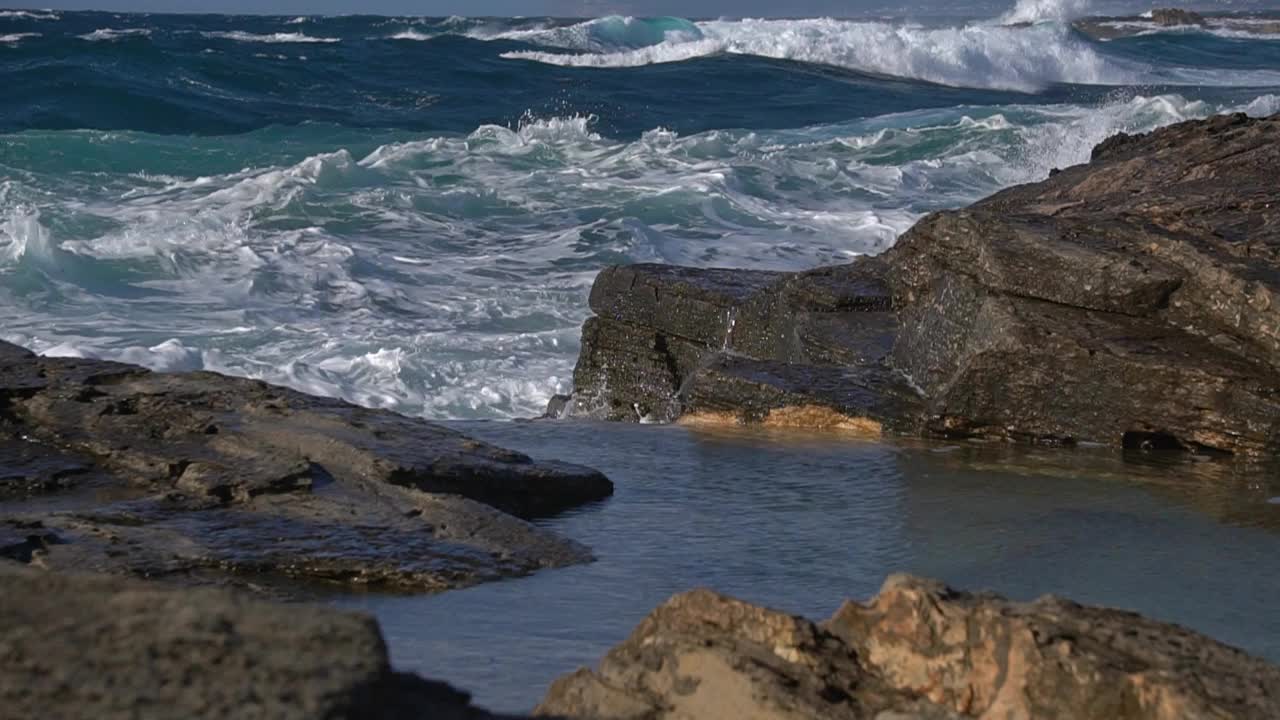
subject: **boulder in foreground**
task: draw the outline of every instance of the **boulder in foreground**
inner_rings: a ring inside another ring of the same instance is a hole
[[[391,670],[381,633],[371,617],[327,608],[276,604],[217,589],[174,590],[120,578],[53,574],[9,566],[0,568],[0,718],[188,719],[359,720],[479,720],[493,717],[471,706],[467,695],[446,685]]]
[[[1280,717],[1280,668],[1178,626],[1155,622],[1129,612],[1084,606],[1048,596],[1030,603],[1011,602],[994,595],[971,595],[911,576],[893,576],[869,604],[846,603],[827,623],[819,624],[702,590],[676,596],[653,612],[626,641],[609,652],[596,671],[582,670],[557,680],[536,713],[548,716],[600,720],[837,719],[860,720],[1188,720],[1196,718],[1266,719]]]

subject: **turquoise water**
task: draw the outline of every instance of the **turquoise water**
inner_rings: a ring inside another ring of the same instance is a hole
[[[925,212],[964,204],[1087,158],[1092,145],[1109,135],[1232,110],[1262,114],[1280,111],[1280,43],[1271,36],[1180,28],[1106,42],[1091,40],[1065,22],[1084,2],[1024,0],[1016,12],[965,19],[800,19],[771,21],[609,17],[596,20],[165,15],[0,10],[0,336],[49,354],[101,356],[167,369],[215,369],[431,418],[509,418],[539,414],[551,394],[568,390],[590,281],[608,263],[644,261],[798,270],[882,250]]]
[[[571,422],[497,423],[457,423],[466,432],[543,457],[565,458],[599,467],[617,483],[615,498],[544,523],[595,550],[596,563],[429,597],[355,597],[340,604],[377,614],[398,667],[446,679],[474,692],[479,703],[500,710],[528,710],[556,676],[596,662],[658,604],[674,593],[703,586],[814,618],[827,618],[845,597],[868,598],[890,572],[907,571],[937,577],[967,589],[992,589],[1022,600],[1053,592],[1079,601],[1127,608],[1182,624],[1280,663],[1280,506],[1268,501],[1280,495],[1275,477],[1151,454],[923,444],[901,445],[750,433],[705,434],[678,427],[607,425]]]

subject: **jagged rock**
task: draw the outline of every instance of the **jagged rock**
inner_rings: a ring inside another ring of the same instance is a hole
[[[800,405],[824,409],[830,416],[810,412],[826,426],[835,422],[877,433],[881,424],[909,425],[916,414],[897,405],[914,406],[916,397],[904,381],[888,371],[885,360],[892,345],[895,326],[883,266],[870,257],[861,263],[794,274],[754,271],[702,270],[656,265],[619,266],[602,272],[592,290],[591,307],[598,314],[584,325],[582,353],[575,371],[575,391],[566,412],[617,420],[700,421],[754,422],[771,416],[771,411],[787,410],[792,422],[800,416],[790,410]]]
[[[1237,114],[1177,125],[1142,137],[1116,136],[1096,147],[1091,164],[1069,168],[1041,183],[1011,188],[962,211],[938,213],[913,226],[886,256],[902,323],[892,360],[928,397],[929,429],[948,435],[1014,437],[1043,441],[1089,441],[1128,446],[1144,443],[1254,455],[1270,453],[1280,437],[1280,256],[1280,193],[1267,168],[1280,167],[1280,116],[1258,121]]]
[[[589,560],[587,549],[519,519],[549,514],[610,495],[612,484],[594,469],[536,461],[424,421],[303,394],[259,382],[207,373],[162,374],[127,365],[93,360],[37,357],[12,345],[0,344],[0,529],[40,524],[39,547],[25,545],[6,556],[56,569],[110,572],[196,582],[307,580],[434,591]]]
[[[928,580],[894,575],[868,605],[846,603],[831,620],[821,625],[702,590],[677,596],[654,611],[625,642],[610,651],[596,671],[580,670],[555,682],[535,714],[601,720],[749,718],[947,719],[972,717],[993,720],[1172,720],[1216,717],[1259,720],[1280,716],[1280,668],[1177,626],[1155,622],[1124,611],[1087,607],[1052,597],[1018,604],[993,595],[969,595]]]
[[[1150,18],[1152,23],[1161,26],[1171,27],[1182,26],[1202,26],[1207,24],[1203,16],[1195,12],[1183,9],[1173,8],[1158,8],[1152,10]]]
[[[379,629],[371,617],[322,607],[274,604],[223,591],[208,589],[173,590],[118,578],[53,574],[0,564],[0,718],[93,718],[100,720],[152,718],[255,719],[479,720],[494,717],[470,705],[469,696],[442,683],[392,671]]]
[[[882,256],[801,274],[641,265],[605,270],[595,285],[571,402],[564,411],[621,420],[769,422],[781,412],[793,423],[808,417],[814,426],[1063,444],[1086,442],[1133,448],[1176,448],[1259,457],[1280,448],[1280,192],[1273,175],[1280,162],[1280,115],[1262,120],[1233,115],[1183,123],[1142,136],[1117,135],[1096,147],[1091,163],[1061,170],[1043,182],[1011,188],[965,209],[926,216]]]

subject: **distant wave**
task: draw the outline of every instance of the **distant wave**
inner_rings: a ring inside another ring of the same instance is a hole
[[[340,43],[340,38],[314,37],[299,32],[291,33],[280,33],[258,34],[241,31],[214,31],[201,33],[204,37],[223,39],[241,42],[279,43]]]
[[[18,33],[12,34],[0,35],[0,44],[16,44],[25,39],[37,37],[41,37],[41,33]]]
[[[54,12],[37,12],[21,10],[0,10],[0,18],[24,19],[44,21],[51,21],[60,19],[60,15]]]
[[[106,28],[101,28],[89,33],[76,36],[84,40],[96,42],[108,41],[113,41],[131,37],[143,37],[148,36],[153,32],[149,29],[139,28],[120,29]]]
[[[388,37],[388,39],[397,40],[426,41],[439,37],[436,34],[422,33],[412,30],[406,30],[394,34]]]
[[[605,50],[595,21],[557,30],[522,34],[525,41],[591,51],[576,54],[540,51],[513,51],[502,57],[577,67],[628,67],[678,61],[724,53],[750,55],[842,67],[853,70],[921,80],[952,86],[1028,91],[1037,91],[1052,83],[1125,84],[1138,80],[1143,67],[1106,58],[1064,24],[1045,24],[1027,28],[974,25],[965,27],[929,29],[879,22],[858,22],[829,19],[717,21],[637,31],[637,20],[627,23],[623,46]],[[654,44],[636,47],[637,40],[662,36]],[[570,43],[581,38],[577,48]]]

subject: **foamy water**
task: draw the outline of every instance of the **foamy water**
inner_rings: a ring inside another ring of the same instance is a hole
[[[1117,131],[1136,132],[1219,112],[1277,113],[1275,44],[1169,31],[1152,52],[1142,38],[1096,43],[1067,27],[1076,5],[1023,2],[1008,15],[949,24],[821,19],[692,21],[681,19],[256,18],[15,13],[0,16],[0,74],[8,99],[0,114],[0,336],[46,353],[114,358],[165,370],[214,369],[431,418],[509,418],[540,414],[550,396],[569,389],[590,282],[609,263],[640,262],[797,270],[884,251],[924,213],[965,204],[1088,158],[1093,145]]]

